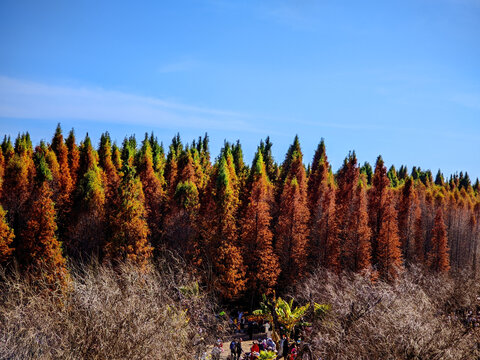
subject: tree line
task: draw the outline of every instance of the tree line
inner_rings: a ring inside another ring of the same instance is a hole
[[[273,160],[271,139],[261,140],[250,167],[244,163],[241,144],[226,142],[217,157],[211,161],[207,134],[185,145],[177,134],[167,149],[151,133],[138,145],[135,136],[127,137],[119,148],[105,132],[96,150],[88,134],[78,145],[73,129],[65,139],[59,124],[50,143],[41,142],[34,148],[28,133],[18,135],[13,144],[10,137],[5,136],[0,151],[0,261],[4,266],[15,262],[20,270],[33,274],[40,269],[48,281],[68,283],[69,279],[67,260],[80,261],[94,257],[113,265],[126,261],[146,270],[162,251],[173,251],[185,258],[208,289],[214,291],[225,301],[251,298],[293,285],[320,266],[335,272],[371,272],[372,279],[393,280],[413,263],[435,272],[467,270],[477,273],[479,268],[480,208],[480,186],[478,178],[473,185],[467,173],[453,174],[447,180],[440,171],[435,175],[414,166],[410,172],[404,167],[387,169],[380,155],[373,168],[369,163],[359,164],[355,152],[349,153],[335,174],[328,160],[324,139],[319,144],[311,163],[305,167],[299,140],[296,136],[281,165]]]

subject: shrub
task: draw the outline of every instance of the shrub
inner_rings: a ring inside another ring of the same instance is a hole
[[[319,270],[301,285],[297,289],[295,296],[300,300],[331,304],[331,309],[323,321],[315,326],[309,340],[317,356],[327,359],[475,359],[480,357],[480,327],[474,328],[468,327],[459,314],[462,309],[475,309],[477,298],[480,294],[480,282],[467,275],[460,275],[453,277],[430,274],[414,268],[403,273],[396,282],[390,283],[380,281],[372,283],[369,274],[336,275],[324,270]]]
[[[192,358],[193,353],[203,351],[205,343],[220,335],[221,329],[214,315],[213,302],[200,291],[185,291],[180,289],[196,287],[195,280],[184,273],[181,264],[171,260],[160,263],[156,269],[142,273],[132,266],[124,264],[114,268],[96,264],[72,269],[72,287],[67,292],[42,286],[37,280],[33,283],[18,275],[3,276],[0,292],[0,358],[17,359],[154,359],[183,359]]]

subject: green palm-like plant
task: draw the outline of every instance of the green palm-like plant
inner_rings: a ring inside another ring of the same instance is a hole
[[[280,323],[285,326],[289,334],[293,331],[296,325],[299,324],[303,317],[306,313],[310,306],[309,302],[306,305],[293,308],[293,298],[288,302],[278,297],[275,309],[279,319]]]
[[[330,307],[327,305],[313,303],[313,311],[309,313],[310,305],[308,302],[306,305],[294,307],[294,300],[293,298],[289,301],[274,297],[269,301],[265,295],[263,295],[263,300],[260,305],[260,309],[254,311],[253,314],[262,317],[273,325],[273,337],[276,342],[278,340],[277,327],[280,325],[284,326],[290,336],[293,331],[294,331],[295,327],[301,324],[306,325],[310,325],[310,324],[302,321],[304,317],[323,317]]]
[[[254,310],[252,314],[257,316],[261,316],[262,318],[271,322],[273,320],[272,317],[271,311],[269,306],[271,303],[267,298],[265,294],[262,295],[262,300],[263,300],[260,304],[260,309]],[[273,300],[275,303],[275,298]]]

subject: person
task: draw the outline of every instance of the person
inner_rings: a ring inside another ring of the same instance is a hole
[[[236,359],[234,356],[234,360],[240,360],[241,356],[242,351],[243,353],[242,346],[242,340],[243,339],[239,338],[236,343],[236,347],[235,351],[236,355]]]
[[[267,350],[276,351],[276,345],[274,341],[273,342],[272,338],[268,338],[267,341]]]
[[[253,322],[249,321],[248,324],[248,330],[249,340],[252,340],[253,338]]]
[[[220,347],[217,342],[217,344],[215,344],[211,352],[212,358],[212,360],[220,360],[220,355],[222,351]]]
[[[271,332],[272,328],[271,324],[267,321],[264,326],[265,328],[265,330],[267,338],[270,338],[271,336]]]
[[[260,339],[258,342],[259,351],[261,351],[265,350],[264,341],[265,340]]]
[[[279,351],[280,354],[278,358],[280,359],[281,358],[287,359],[289,347],[288,344],[288,339],[284,333],[280,342]]]
[[[236,344],[235,339],[233,339],[230,344],[230,346],[231,356],[232,360],[235,360],[236,358]]]
[[[289,360],[295,360],[297,356],[297,344],[294,342],[291,347]]]
[[[260,353],[260,349],[258,343],[257,345],[257,341],[253,341],[253,344],[250,350],[251,351],[251,355],[250,359],[253,360],[258,359]]]

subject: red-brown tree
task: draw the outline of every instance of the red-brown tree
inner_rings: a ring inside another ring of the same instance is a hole
[[[398,234],[397,213],[395,208],[394,197],[392,190],[386,189],[379,209],[382,216],[382,220],[380,225],[380,229],[377,240],[377,251],[376,256],[377,262],[376,264],[381,278],[387,280],[392,280],[396,278],[403,267],[402,255],[401,254],[401,247]]]
[[[275,287],[280,270],[277,257],[274,253],[272,243],[273,235],[270,228],[272,219],[271,214],[271,208],[273,200],[273,188],[267,177],[265,166],[261,151],[257,150],[252,167],[249,181],[250,185],[247,191],[249,195],[242,221],[241,237],[245,264],[248,270],[247,274],[248,280],[248,289],[254,293],[260,294],[261,293],[271,294]]]
[[[342,247],[342,266],[345,270],[357,272],[368,269],[371,265],[371,245],[370,243],[371,231],[368,225],[367,200],[366,197],[366,180],[360,182],[357,186],[353,201],[350,219],[349,221],[345,240]]]
[[[17,258],[22,269],[29,271],[33,274],[40,275],[51,285],[57,282],[65,286],[68,281],[69,277],[66,265],[66,261],[62,254],[61,245],[56,236],[57,226],[55,220],[55,210],[52,198],[53,193],[50,187],[52,176],[48,167],[41,149],[36,151],[36,168],[37,168],[34,191],[31,198],[28,212],[26,216],[27,222],[25,229],[21,234],[21,238],[16,249]]]
[[[276,237],[275,249],[278,256],[281,270],[279,284],[284,285],[291,285],[295,283],[304,276],[306,268],[305,260],[307,256],[308,236],[308,229],[309,213],[307,203],[307,186],[305,169],[302,161],[303,157],[299,146],[298,137],[296,137],[288,152],[284,165],[286,171],[281,177],[285,179],[280,197],[278,220],[275,231]]]
[[[448,272],[450,268],[449,253],[447,234],[443,214],[442,205],[439,205],[435,217],[434,227],[432,231],[431,247],[427,259],[427,265],[432,271],[439,272]]]

